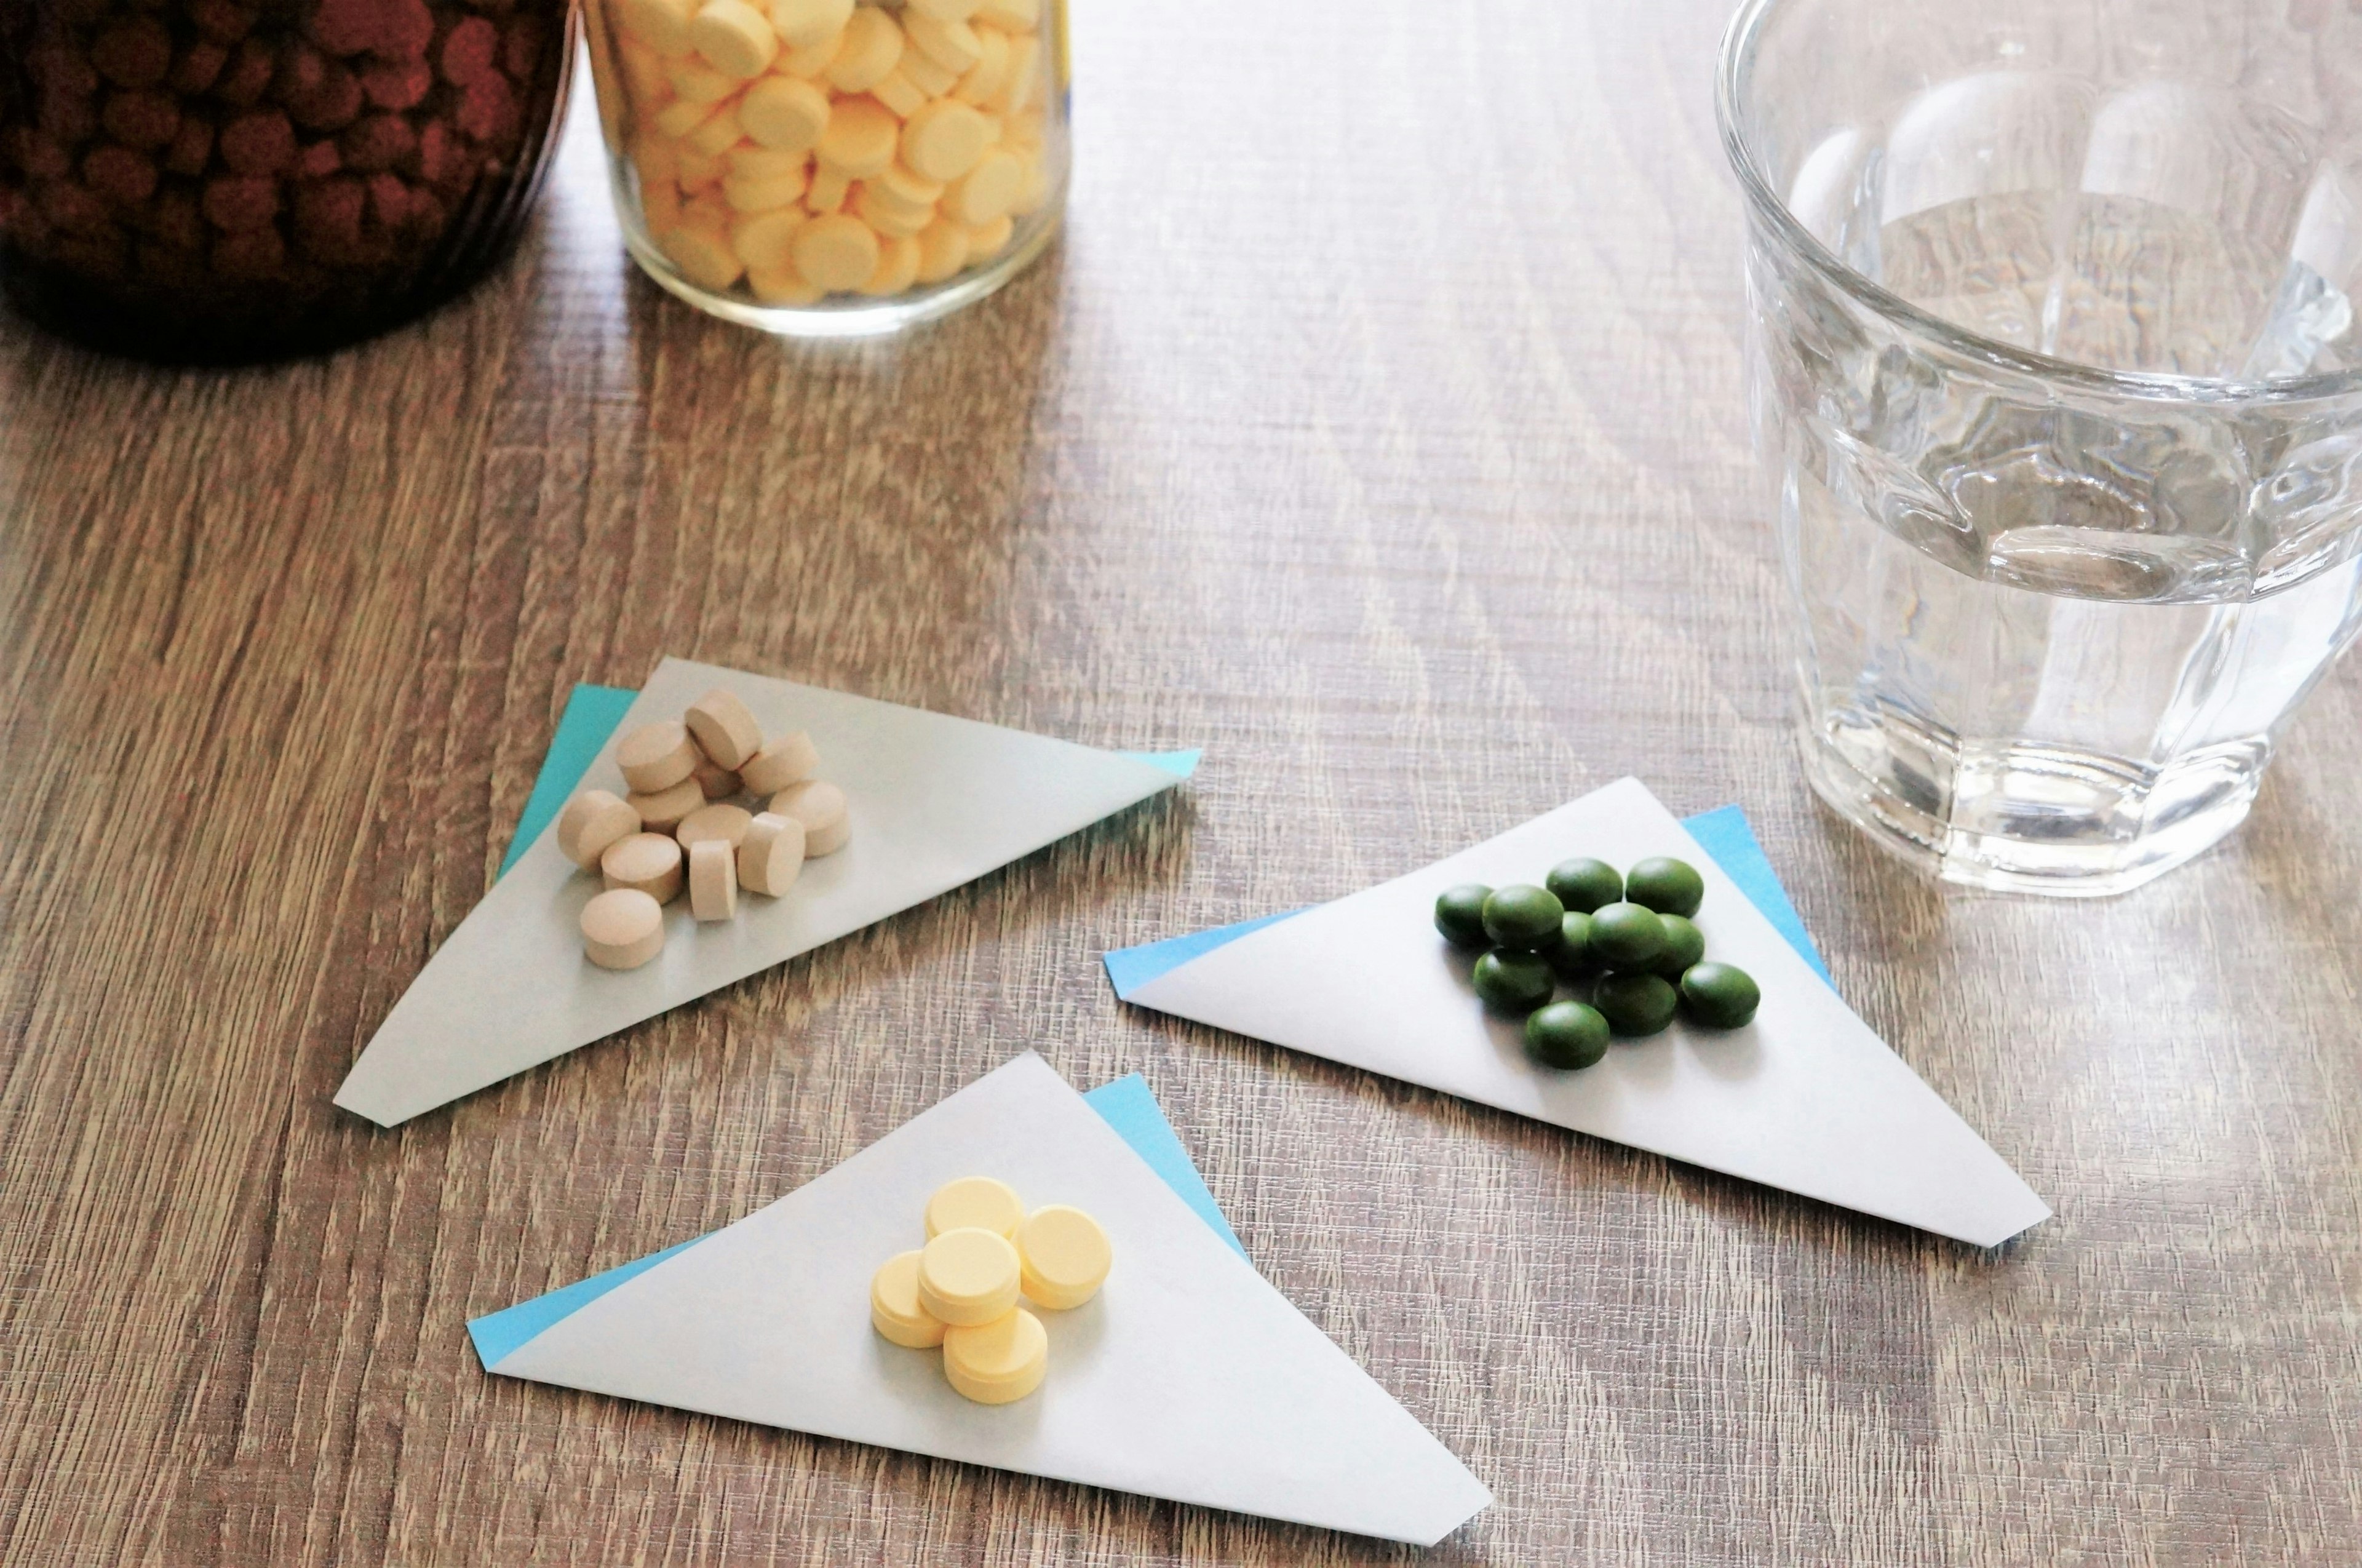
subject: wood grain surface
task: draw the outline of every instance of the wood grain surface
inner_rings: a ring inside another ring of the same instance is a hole
[[[1407,1550],[494,1379],[479,1371],[465,1320],[750,1213],[1027,1045],[1081,1085],[1144,1070],[1260,1267],[1496,1490],[1498,1503],[1429,1556],[1498,1564],[2350,1562],[2362,1551],[2361,684],[2349,668],[2312,700],[2243,833],[2199,864],[2122,901],[2063,906],[1935,891],[1883,860],[1807,797],[1785,731],[1784,607],[1739,401],[1738,205],[1712,135],[1708,73],[1724,0],[1487,0],[1470,7],[1224,1],[1076,6],[1078,181],[1066,242],[1004,295],[892,346],[792,348],[701,318],[633,275],[620,250],[587,117],[579,115],[541,218],[514,263],[427,323],[326,360],[237,374],[154,372],[0,329],[0,1556],[12,1563],[1336,1563],[1407,1560]],[[2057,1207],[2058,1218],[1992,1255],[1116,1004],[1099,951],[1339,894],[1463,846],[1628,770],[1680,811],[1743,802],[1853,1003]],[[1195,784],[950,896],[390,1133],[334,1111],[328,1096],[395,997],[486,887],[571,684],[635,684],[668,651],[1112,746],[1208,748]]]

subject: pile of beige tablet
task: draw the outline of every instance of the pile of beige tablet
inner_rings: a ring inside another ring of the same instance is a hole
[[[663,906],[686,891],[697,922],[733,920],[740,889],[766,897],[780,897],[797,878],[803,860],[841,850],[852,832],[845,798],[839,787],[815,778],[821,761],[808,734],[800,731],[769,741],[742,700],[718,688],[692,703],[681,720],[645,723],[621,737],[614,754],[630,792],[584,790],[568,801],[556,824],[558,846],[576,866],[602,876],[605,889],[587,902],[579,921],[587,956],[610,969],[634,969],[654,958],[665,944]],[[735,802],[735,797],[756,797],[755,809]]]

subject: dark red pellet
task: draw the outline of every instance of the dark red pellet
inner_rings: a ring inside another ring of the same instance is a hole
[[[205,230],[196,196],[188,189],[176,187],[164,190],[158,196],[150,211],[150,228],[157,237],[176,248],[198,250],[204,243]]]
[[[36,200],[43,215],[61,231],[75,234],[96,234],[112,228],[105,204],[91,191],[68,180],[47,182],[36,193]]]
[[[463,90],[455,119],[462,132],[480,142],[506,141],[516,134],[519,116],[514,96],[505,79],[491,72],[469,83]]]
[[[307,35],[320,49],[337,56],[350,56],[365,52],[376,43],[381,32],[382,0],[319,0],[319,5],[304,27]]]
[[[100,198],[119,208],[136,207],[152,196],[160,179],[155,162],[142,154],[126,148],[102,146],[92,150],[83,160],[83,171],[85,182]]]
[[[274,228],[264,226],[245,231],[226,234],[215,241],[213,250],[213,270],[219,277],[235,282],[260,282],[273,277],[285,266],[285,245]]]
[[[149,17],[134,17],[102,29],[90,46],[89,61],[99,73],[116,85],[128,88],[147,88],[162,82],[172,63],[172,38],[163,24]]]
[[[439,185],[450,177],[459,160],[459,150],[445,124],[438,119],[428,123],[420,132],[414,172],[425,182]]]
[[[127,147],[150,150],[169,145],[177,132],[181,116],[177,100],[166,94],[151,90],[119,91],[110,95],[100,118],[109,137]]]
[[[422,58],[405,61],[376,63],[363,70],[359,77],[368,102],[384,109],[402,110],[413,107],[424,99],[434,83],[433,71]]]
[[[214,96],[234,106],[244,107],[259,102],[270,87],[277,64],[275,50],[259,39],[248,39],[239,43],[223,77],[215,84]]]
[[[363,118],[344,133],[340,142],[346,167],[367,174],[392,169],[408,160],[415,149],[416,136],[407,121],[398,115],[379,114]]]
[[[469,17],[457,22],[442,44],[439,59],[443,79],[463,88],[493,73],[501,39],[492,23],[480,17]]]
[[[389,230],[398,229],[407,221],[414,208],[410,189],[402,179],[392,173],[379,173],[370,178],[367,184],[371,217],[380,226]]]
[[[276,109],[253,111],[233,118],[223,127],[218,139],[221,160],[234,172],[246,175],[271,175],[291,167],[295,154],[295,135],[287,116]]]
[[[225,45],[233,44],[243,39],[251,28],[255,19],[252,10],[231,0],[184,0],[183,13],[200,34],[210,40]]]
[[[294,237],[304,250],[323,260],[334,262],[353,259],[360,252],[367,196],[363,183],[357,178],[339,177],[300,187],[293,195],[292,220]]]
[[[364,105],[364,96],[357,77],[340,64],[331,64],[318,86],[307,92],[291,94],[285,99],[290,114],[299,125],[315,131],[337,131],[354,121]]]
[[[184,47],[174,61],[167,80],[171,89],[184,95],[196,95],[204,93],[218,80],[229,57],[227,49],[217,43],[198,39]]]
[[[268,226],[278,213],[279,200],[276,182],[267,177],[224,175],[206,181],[201,204],[204,217],[215,227],[233,234]]]
[[[193,115],[184,116],[179,131],[161,159],[164,169],[185,177],[202,174],[210,160],[215,141],[215,128],[211,124]]]
[[[299,155],[296,163],[296,173],[301,178],[318,180],[337,173],[343,166],[340,151],[334,140],[322,140],[306,146]]]
[[[529,16],[518,16],[511,18],[502,28],[502,66],[508,75],[521,86],[528,84],[535,74],[539,64],[546,30],[539,17]]]
[[[29,179],[39,180],[63,177],[72,168],[71,155],[57,141],[28,127],[20,127],[10,154]]]
[[[371,46],[373,52],[389,61],[423,60],[435,36],[436,18],[424,0],[379,0],[382,11],[378,39]]]

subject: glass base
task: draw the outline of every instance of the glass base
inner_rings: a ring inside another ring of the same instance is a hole
[[[2104,897],[2129,891],[2180,866],[2222,840],[2244,820],[2255,799],[2270,751],[2261,740],[2210,748],[2161,769],[2129,768],[2122,760],[2036,743],[1963,747],[1893,714],[1872,720],[1854,712],[1814,720],[1808,710],[1797,725],[1805,771],[1816,795],[1884,849],[1930,878],[1991,889],[2064,897]]]
[[[884,336],[952,313],[1000,289],[1044,251],[1063,227],[1063,202],[987,265],[930,288],[878,301],[840,301],[811,306],[768,306],[708,290],[687,279],[652,242],[642,237],[637,224],[627,219],[623,225],[627,248],[642,270],[664,289],[709,315],[778,336],[810,338],[854,338]]]

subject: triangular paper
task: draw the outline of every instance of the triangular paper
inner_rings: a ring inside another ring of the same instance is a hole
[[[2051,1212],[2008,1165],[1857,1017],[1639,781],[1628,778],[1408,876],[1263,926],[1125,990],[1136,1003],[1976,1244],[1994,1246]],[[1750,1026],[1725,1033],[1676,1025],[1650,1041],[1617,1043],[1599,1066],[1568,1074],[1536,1066],[1523,1054],[1520,1026],[1485,1014],[1470,988],[1467,961],[1444,944],[1431,923],[1435,896],[1456,883],[1536,881],[1561,858],[1591,854],[1626,866],[1652,855],[1675,855],[1698,867],[1708,890],[1698,917],[1711,955],[1748,969],[1760,984],[1763,1004]]]
[[[1488,1491],[1411,1416],[1253,1270],[1131,1145],[1037,1056],[1026,1053],[773,1205],[647,1267],[552,1323],[491,1365],[502,1375],[1196,1505],[1428,1545],[1490,1503]],[[1073,1312],[1040,1314],[1050,1337],[1049,1374],[1038,1393],[1008,1407],[973,1405],[950,1389],[936,1354],[886,1343],[868,1323],[867,1281],[887,1256],[921,1243],[924,1199],[944,1181],[977,1173],[1009,1181],[1030,1204],[1073,1202],[1097,1216],[1114,1244],[1116,1265],[1097,1298]]]
[[[334,1102],[382,1125],[393,1125],[885,918],[1001,867],[1178,782],[1171,767],[1011,730],[723,668],[668,658],[631,706],[622,728],[680,713],[716,685],[737,692],[770,735],[807,729],[820,752],[822,776],[844,787],[855,831],[844,850],[808,863],[786,897],[741,899],[736,920],[699,927],[682,900],[669,909],[666,948],[642,969],[604,971],[584,959],[578,921],[599,879],[575,871],[546,828],[431,958],[358,1059]],[[611,738],[581,778],[586,786],[624,791]]]

